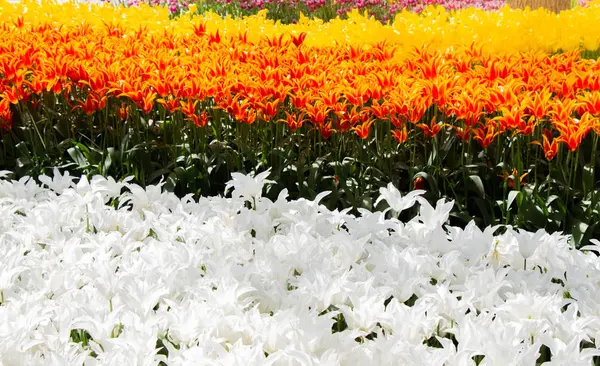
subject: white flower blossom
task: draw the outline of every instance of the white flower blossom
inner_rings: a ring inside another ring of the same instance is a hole
[[[381,200],[385,200],[389,205],[391,209],[398,213],[399,213],[413,206],[417,200],[417,196],[418,197],[426,192],[423,190],[414,190],[403,196],[399,190],[391,183],[389,183],[386,188],[379,188],[380,196],[376,201],[374,205],[376,206]]]
[[[40,176],[41,186],[28,177],[12,181],[4,171],[0,175],[0,365],[288,365],[472,365],[474,356],[484,357],[481,365],[534,365],[544,344],[553,355],[548,365],[590,365],[600,343],[600,282],[599,241],[576,251],[564,235],[510,230],[495,236],[495,226],[480,230],[473,222],[462,229],[446,224],[453,202],[438,201],[434,208],[422,198],[418,190],[403,196],[392,184],[382,190],[378,203],[384,198],[397,213],[420,201],[420,214],[408,222],[360,209],[357,217],[348,210],[331,211],[318,203],[328,192],[320,193],[315,200],[289,200],[284,190],[275,202],[261,196],[269,171],[256,175],[234,174],[227,188],[233,188],[233,198],[213,197],[195,201],[189,196],[180,199],[156,185],[143,188],[131,183],[98,176],[77,178],[55,172],[54,177]]]

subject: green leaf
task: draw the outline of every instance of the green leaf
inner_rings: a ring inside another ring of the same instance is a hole
[[[21,157],[26,158],[29,160],[31,157],[30,151],[29,150],[25,142],[23,141],[14,146],[20,151]]]
[[[580,245],[583,238],[585,234],[589,227],[589,225],[588,224],[583,222],[576,218],[573,222],[572,229],[572,233],[575,244],[576,245]]]
[[[468,169],[488,168],[487,164],[486,164],[482,162],[481,163],[469,164],[465,165],[464,167]]]
[[[89,165],[90,161],[93,161],[93,155],[91,149],[89,148],[85,145],[79,142],[74,142],[74,147],[79,150],[82,155],[83,153],[83,155],[88,163]]]
[[[586,245],[590,243],[590,239],[599,237],[598,236],[598,235],[595,236],[594,234],[598,226],[598,222],[595,222],[595,223],[591,225],[587,228],[581,241],[579,244],[580,246],[582,245]]]
[[[548,223],[548,218],[543,211],[541,207],[535,205],[530,201],[526,201],[527,203],[526,205],[525,203],[519,213],[519,217],[522,221],[530,224],[532,229],[545,228]]]
[[[460,211],[462,212],[452,212],[448,215],[451,217],[457,219],[464,225],[468,224],[469,222],[473,220],[473,217],[471,216],[466,212],[464,211]]]
[[[160,169],[152,172],[148,177],[147,182],[150,183],[154,182],[156,179],[168,174],[172,172],[168,169]]]
[[[508,169],[507,164],[505,162],[501,162],[497,164],[496,167],[497,168],[503,171],[509,170]]]
[[[395,168],[406,171],[410,170],[410,168],[406,163],[402,162],[397,162],[394,164]]]
[[[510,208],[515,199],[521,195],[521,192],[519,191],[513,190],[508,193],[507,208]]]
[[[593,163],[589,163],[591,164],[586,165],[583,167],[582,178],[582,183],[584,192],[586,195],[589,191],[594,189],[594,168]]]
[[[560,197],[556,195],[552,195],[550,196],[549,196],[546,202],[546,206],[549,207],[551,206],[554,201],[559,200],[560,202]]]
[[[107,153],[102,167],[102,173],[103,175],[107,175],[110,168],[112,164],[112,157],[110,153]]]
[[[172,173],[169,174],[166,180],[164,187],[166,191],[173,192],[176,186],[177,186],[178,178],[177,174],[172,172]]]
[[[30,159],[26,157],[21,157],[16,159],[16,164],[19,169],[22,169],[32,163]]]
[[[457,139],[455,135],[451,135],[450,137],[445,140],[443,144],[441,144],[440,148],[440,152],[442,152],[441,157],[443,161],[451,150],[453,144]]]
[[[70,135],[69,134],[70,121],[68,119],[64,118],[63,118],[58,119],[58,120],[53,127],[63,138],[65,138]]]
[[[483,184],[483,183],[480,177],[476,175],[472,175],[468,177],[474,184],[477,192],[481,198],[484,198],[485,196],[485,190]]]
[[[72,147],[67,150],[67,151],[70,156],[73,160],[79,167],[80,168],[84,168],[89,166],[89,164],[87,160],[78,147]]]
[[[487,226],[494,225],[495,223],[493,217],[490,212],[488,205],[488,201],[484,200],[483,198],[473,197],[473,200],[479,209],[480,213],[482,217],[481,217],[484,221],[484,225]]]

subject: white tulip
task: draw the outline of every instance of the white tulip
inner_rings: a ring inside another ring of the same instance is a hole
[[[406,223],[361,209],[358,217],[346,211],[330,211],[318,203],[328,192],[319,193],[316,200],[288,200],[285,190],[275,202],[261,197],[268,171],[255,176],[234,174],[227,188],[234,188],[233,198],[180,199],[158,186],[143,187],[100,177],[81,178],[76,185],[67,173],[41,178],[43,186],[28,178],[9,182],[0,175],[0,364],[21,365],[130,365],[168,365],[361,364],[406,364],[455,365],[470,364],[474,355],[483,355],[485,364],[514,365],[535,364],[542,342],[551,348],[553,365],[589,364],[598,351],[580,348],[581,341],[600,342],[600,269],[595,244],[575,251],[564,235],[510,231],[494,237],[495,226],[480,230],[473,222],[463,229],[445,225],[453,202],[429,205],[417,190],[404,196],[392,185],[382,189],[377,204],[384,198],[397,213],[421,201],[420,215]],[[255,211],[241,207],[244,200],[251,200]],[[520,265],[523,257],[532,263],[525,272]],[[122,204],[119,208],[106,204],[115,198]],[[448,338],[453,333],[457,346]]]
[[[417,197],[425,193],[425,190],[414,190],[410,192],[405,196],[402,196],[401,192],[391,183],[389,183],[386,188],[379,188],[380,196],[375,202],[374,207],[382,200],[386,200],[392,210],[399,214],[401,212],[408,208],[412,207],[417,200]]]

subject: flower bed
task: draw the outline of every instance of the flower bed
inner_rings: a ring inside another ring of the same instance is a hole
[[[135,9],[28,1],[21,3],[0,2],[0,169],[16,170],[0,176],[0,364],[172,365],[185,364],[501,364],[532,364],[548,361],[556,365],[600,364],[600,241],[600,194],[599,188],[600,82],[598,62],[581,57],[580,49],[596,50],[600,41],[596,25],[600,7],[596,4],[555,15],[545,12],[468,10],[452,13],[432,8],[420,16],[403,12],[388,26],[355,12],[329,23],[301,18],[295,26],[266,21],[264,12],[245,19],[225,19],[211,13],[170,18],[167,10],[143,5]],[[256,176],[231,172],[263,171]]]
[[[47,13],[56,20],[20,17],[0,27],[0,75],[0,124],[3,128],[0,167],[35,177],[53,167],[116,177],[131,175],[142,185],[168,179],[168,188],[182,196],[189,193],[211,196],[221,192],[231,172],[271,168],[278,185],[269,197],[286,188],[294,198],[313,198],[324,189],[335,192],[324,202],[330,208],[364,207],[373,210],[378,189],[391,181],[403,190],[426,188],[431,202],[443,197],[457,199],[453,225],[465,224],[475,215],[481,228],[503,222],[528,229],[572,232],[579,245],[598,235],[600,214],[598,135],[600,128],[600,89],[599,64],[572,52],[550,55],[539,52],[509,54],[484,51],[483,46],[455,46],[442,52],[434,46],[408,50],[392,42],[364,46],[351,36],[348,44],[321,47],[309,45],[311,34],[327,28],[325,24],[310,33],[296,32],[260,37],[260,30],[230,32],[234,24],[243,29],[245,21],[188,19],[187,30],[172,28],[181,22],[165,20],[162,33],[141,27],[152,20],[137,21],[115,20],[116,11],[92,7],[67,20],[58,13]],[[90,9],[102,11],[100,19],[91,19]]]
[[[442,7],[448,11],[470,8],[480,9],[487,11],[496,11],[507,5],[507,1],[503,0],[203,0],[199,1],[189,0],[81,0],[85,2],[98,3],[109,3],[116,6],[135,7],[143,4],[166,7],[172,15],[176,16],[188,13],[212,11],[222,15],[227,15],[238,17],[253,15],[262,10],[267,10],[269,18],[286,23],[295,23],[300,19],[301,14],[328,21],[337,17],[343,17],[352,10],[367,10],[369,14],[384,23],[394,19],[396,15],[403,11],[408,11],[420,13],[434,6]],[[578,0],[576,5],[586,6],[591,0]]]
[[[406,12],[398,13],[388,25],[355,10],[344,19],[333,19],[327,22],[301,16],[296,24],[283,24],[266,18],[266,12],[262,11],[255,15],[239,19],[221,16],[209,11],[203,14],[192,13],[172,18],[166,8],[144,5],[128,8],[115,8],[109,5],[78,4],[73,2],[58,3],[51,1],[24,0],[18,3],[2,0],[0,6],[3,16],[0,23],[10,28],[21,19],[24,24],[60,24],[65,29],[86,23],[95,28],[102,28],[106,23],[135,34],[162,36],[166,30],[168,35],[190,35],[200,22],[206,24],[208,33],[219,31],[221,36],[231,36],[246,35],[251,42],[258,42],[264,37],[275,37],[287,33],[308,33],[306,44],[312,46],[334,46],[338,44],[376,44],[384,41],[396,45],[405,53],[426,45],[441,51],[460,45],[467,46],[473,43],[481,43],[486,51],[512,53],[535,50],[547,52],[568,51],[582,48],[595,51],[600,44],[600,29],[595,26],[600,20],[600,2],[591,2],[588,7],[579,7],[557,14],[542,10],[530,11],[503,9],[493,12],[472,8],[453,11],[431,7],[421,14]]]
[[[86,364],[152,365],[161,362],[168,365],[223,363],[264,364],[470,364],[473,360],[487,364],[530,364],[551,359],[553,364],[590,364],[600,340],[600,271],[596,245],[575,251],[564,236],[510,230],[494,236],[495,228],[478,229],[472,224],[463,229],[445,225],[452,204],[441,201],[433,208],[415,192],[403,197],[391,186],[380,191],[394,210],[388,213],[361,211],[360,217],[326,209],[316,201],[288,201],[284,192],[275,202],[260,196],[267,172],[256,177],[234,174],[232,198],[180,199],[156,186],[142,187],[97,176],[75,182],[67,174],[38,178],[48,189],[26,178],[16,181],[0,180],[0,294],[0,363],[13,365]],[[395,219],[397,213],[419,201],[421,214],[405,224]]]

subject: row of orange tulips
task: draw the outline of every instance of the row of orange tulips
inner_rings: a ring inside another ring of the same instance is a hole
[[[250,125],[257,120],[286,123],[291,130],[307,125],[318,130],[325,139],[333,133],[353,131],[361,138],[366,139],[375,124],[390,123],[392,136],[402,144],[411,131],[421,129],[426,136],[434,136],[443,128],[453,128],[463,140],[475,139],[485,148],[503,133],[530,135],[539,126],[546,131],[539,143],[548,159],[553,159],[561,142],[574,151],[590,131],[600,132],[600,64],[580,58],[576,52],[551,56],[538,53],[484,56],[476,46],[464,47],[443,54],[425,49],[415,50],[413,58],[398,61],[394,56],[394,46],[381,43],[368,48],[349,46],[318,48],[303,46],[304,34],[273,37],[254,44],[242,36],[230,38],[207,32],[202,25],[196,26],[194,34],[180,37],[166,32],[162,36],[145,34],[142,29],[133,37],[124,37],[124,30],[117,24],[107,24],[101,29],[84,24],[68,28],[57,28],[50,24],[27,25],[16,23],[0,30],[0,126],[10,130],[14,104],[25,103],[35,110],[45,94],[61,95],[73,112],[78,110],[90,116],[107,108],[107,100],[118,100],[110,113],[127,119],[133,106],[143,115],[164,112],[181,114],[201,128],[209,123],[212,109],[224,110],[236,121]],[[436,118],[425,112],[433,107],[436,111]]]

